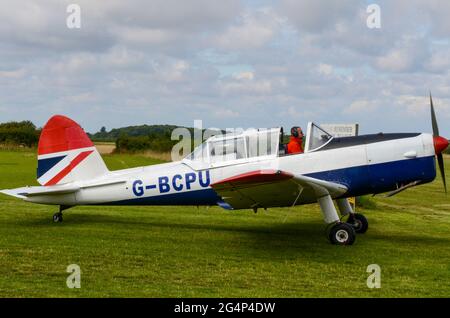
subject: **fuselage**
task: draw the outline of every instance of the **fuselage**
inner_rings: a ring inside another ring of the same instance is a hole
[[[38,203],[72,206],[77,205],[216,205],[221,199],[210,185],[232,176],[257,170],[276,169],[295,174],[300,174],[345,185],[348,189],[345,197],[356,196],[391,191],[416,180],[422,184],[433,181],[436,175],[435,154],[432,135],[423,133],[412,133],[410,134],[386,134],[366,135],[354,137],[334,138],[322,147],[308,153],[270,157],[254,157],[244,161],[218,165],[212,164],[204,165],[200,168],[188,160],[137,168],[109,172],[101,177],[87,181],[75,181],[82,188],[74,193],[55,195],[51,197],[51,203],[46,196],[27,197],[27,201]],[[316,202],[314,198],[301,197],[294,204],[306,204]],[[273,206],[291,206],[293,201],[276,201]],[[109,185],[100,185],[107,181]]]

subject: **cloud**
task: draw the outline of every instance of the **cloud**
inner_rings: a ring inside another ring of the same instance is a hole
[[[318,73],[322,75],[327,76],[331,75],[333,72],[333,66],[328,64],[320,63],[317,68]]]
[[[25,69],[21,68],[19,69],[7,71],[1,71],[0,69],[0,79],[19,79],[24,77],[26,73]]]
[[[283,0],[279,10],[288,17],[292,23],[296,25],[300,30],[315,33],[319,33],[327,29],[334,28],[340,21],[348,19],[352,15],[354,14],[358,7],[358,1],[350,0],[305,0],[301,1],[293,0]]]
[[[358,101],[353,101],[348,107],[343,110],[343,113],[349,115],[347,114],[362,113],[368,113],[374,111],[377,105],[374,101],[364,100],[356,100]]]
[[[240,80],[253,80],[255,76],[254,77],[254,72],[248,71],[243,71],[233,76],[235,79]]]
[[[417,70],[424,66],[424,62],[428,57],[427,45],[423,39],[408,38],[397,44],[397,47],[390,50],[384,55],[378,57],[376,64],[382,70],[394,72],[401,72]]]
[[[218,117],[221,118],[234,118],[239,116],[239,113],[230,109],[217,109],[214,114]]]
[[[224,49],[233,50],[247,49],[260,48],[268,42],[274,37],[278,30],[281,22],[274,12],[270,9],[265,8],[251,12],[245,12],[240,15],[237,23],[231,25],[221,34],[219,34],[214,42],[219,47]]]
[[[262,127],[304,125],[310,120],[321,122],[359,122],[363,132],[386,130],[429,130],[429,123],[416,114],[426,115],[428,90],[432,90],[439,118],[450,118],[450,43],[448,39],[450,6],[448,1],[431,0],[427,2],[416,0],[380,1],[382,24],[381,29],[367,29],[367,2],[343,0],[284,0],[277,2],[192,0],[188,1],[167,0],[94,1],[80,0],[83,28],[69,31],[66,26],[66,5],[73,1],[44,0],[40,1],[20,0],[7,3],[0,12],[0,108],[0,121],[30,119],[41,125],[56,111],[78,119],[91,132],[104,125],[111,127],[148,123],[163,123],[192,125],[194,119],[202,118],[207,126],[226,127]]]

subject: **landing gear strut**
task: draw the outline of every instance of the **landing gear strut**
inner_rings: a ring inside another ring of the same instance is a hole
[[[53,222],[57,223],[61,223],[63,220],[63,211],[70,208],[71,206],[60,205],[59,210],[59,212],[55,213],[53,216]]]
[[[364,215],[359,213],[355,213],[352,208],[347,199],[339,199],[335,201],[337,202],[337,204],[342,216],[344,216],[348,215],[348,219],[347,219],[346,223],[350,225],[354,228],[355,232],[361,234],[365,233],[368,229],[368,221]]]

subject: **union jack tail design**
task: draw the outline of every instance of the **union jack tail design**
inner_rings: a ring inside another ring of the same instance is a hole
[[[64,116],[56,115],[51,118],[44,127],[39,140],[38,153],[37,181],[42,185],[48,186],[67,183],[80,180],[86,180],[102,176],[108,173],[108,169],[94,145],[82,128],[74,121]]]

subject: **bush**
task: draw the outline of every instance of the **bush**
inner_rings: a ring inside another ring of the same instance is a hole
[[[20,122],[11,122],[0,124],[0,143],[10,145],[21,145],[29,147],[33,147],[37,145],[39,139],[40,131],[36,129],[35,125],[30,121],[24,121]]]

